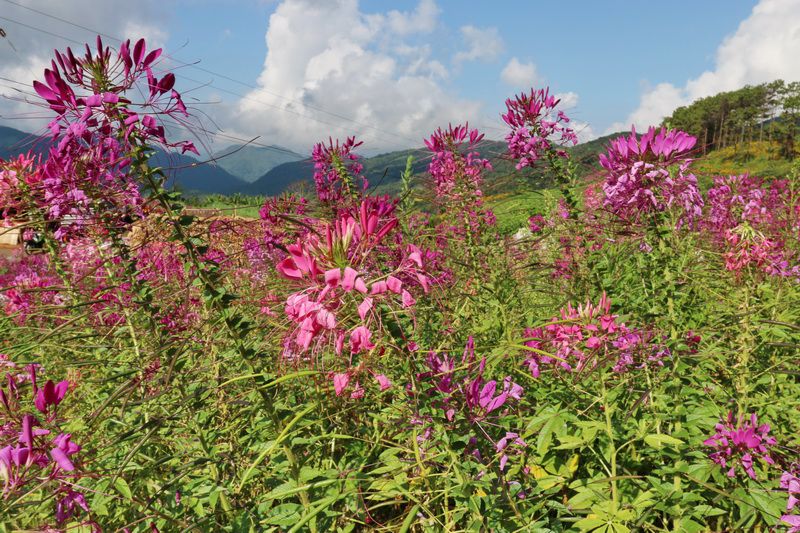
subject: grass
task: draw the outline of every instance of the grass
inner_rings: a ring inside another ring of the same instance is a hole
[[[693,171],[701,177],[701,182],[710,181],[710,177],[718,175],[733,175],[746,173],[763,177],[784,177],[790,174],[792,161],[780,156],[778,143],[766,141],[755,141],[713,151],[696,161]]]
[[[546,214],[557,202],[561,195],[556,189],[541,189],[536,191],[524,191],[512,193],[504,193],[485,197],[486,206],[493,211],[497,219],[497,226],[502,234],[514,234],[518,229],[528,227],[528,218],[537,213]]]

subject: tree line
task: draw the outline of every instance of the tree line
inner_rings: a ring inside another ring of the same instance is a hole
[[[697,100],[689,105],[677,108],[670,117],[665,118],[664,125],[686,131],[696,136],[704,153],[709,151],[754,141],[773,141],[778,143],[782,157],[794,158],[796,141],[800,128],[800,82],[788,82],[777,80],[757,85],[749,85],[734,91],[724,92]]]

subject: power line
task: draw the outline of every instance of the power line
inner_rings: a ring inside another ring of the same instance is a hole
[[[284,96],[266,89],[205,68],[193,63],[188,63],[167,54],[163,55],[182,66],[187,66],[249,88],[262,91],[275,97],[291,102],[300,104],[307,108],[320,112],[345,121],[414,143],[419,141],[397,133],[381,129],[370,124],[360,122],[348,117],[301,101],[297,99]],[[66,19],[31,7],[20,4],[12,0],[3,0],[8,3],[58,21],[121,43],[123,40],[117,37],[103,33]],[[249,99],[285,111],[297,113],[287,109],[247,97],[235,92],[223,89],[213,85],[208,85],[214,88],[242,98]],[[185,79],[199,83],[199,81],[184,77]],[[70,40],[79,44],[84,44],[77,41]],[[320,122],[327,125],[332,125],[321,121]],[[306,118],[317,119],[300,115]]]
[[[238,97],[244,100],[248,100],[289,113],[338,129],[343,129],[345,126],[324,121],[312,116],[307,115],[253,98],[233,91],[202,82],[184,75],[182,79],[203,85],[207,85],[218,90]],[[0,18],[39,32],[47,34],[63,40],[81,45],[85,43],[46,30],[5,17]],[[284,149],[280,149],[266,145],[261,146],[279,151],[288,152]],[[206,130],[210,134],[224,136],[217,132]],[[192,66],[192,65],[184,63],[185,66]]]

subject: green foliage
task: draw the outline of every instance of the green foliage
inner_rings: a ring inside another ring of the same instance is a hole
[[[679,107],[663,122],[671,128],[680,129],[696,136],[702,153],[754,141],[776,141],[780,143],[782,156],[791,159],[795,154],[794,146],[800,117],[800,82],[787,82],[778,80],[753,86],[748,85],[738,90],[725,92],[699,99],[687,106]]]

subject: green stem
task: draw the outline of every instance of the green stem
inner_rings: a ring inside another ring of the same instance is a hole
[[[612,495],[612,500],[615,511],[618,507],[618,503],[617,476],[617,451],[614,438],[614,434],[611,413],[612,407],[608,399],[606,386],[603,380],[602,387],[604,415],[605,413],[606,430],[609,440],[610,471],[611,477],[610,483]]]

